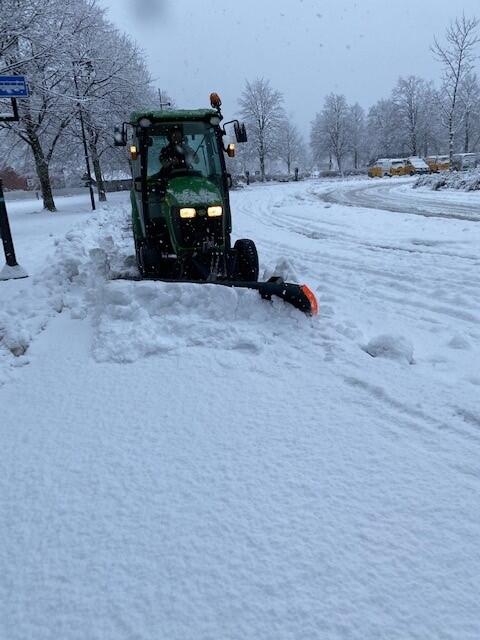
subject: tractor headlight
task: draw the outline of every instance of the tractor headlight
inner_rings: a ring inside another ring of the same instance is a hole
[[[194,208],[181,208],[180,211],[180,217],[183,219],[191,219],[196,217],[196,209]]]
[[[222,206],[211,206],[213,207],[209,207],[207,213],[209,218],[210,217],[218,217],[222,216],[223,212],[223,210]]]

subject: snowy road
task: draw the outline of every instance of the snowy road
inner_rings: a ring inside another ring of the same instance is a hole
[[[355,182],[347,183],[339,187],[336,185],[322,193],[322,198],[325,202],[342,204],[354,207],[370,208],[399,213],[405,213],[430,217],[452,218],[461,220],[480,221],[480,196],[478,192],[469,194],[467,198],[463,192],[436,192],[424,189],[415,190],[411,188],[416,179],[412,178],[400,179],[395,178],[378,180],[359,180]]]
[[[321,317],[312,320],[279,302],[267,303],[252,292],[206,286],[139,283],[110,279],[132,268],[127,202],[121,198],[94,216],[86,213],[87,203],[66,203],[74,227],[66,235],[65,212],[56,219],[40,213],[31,228],[12,204],[12,228],[23,234],[19,244],[32,277],[0,289],[0,469],[0,638],[11,640],[199,639],[258,640],[430,639],[475,640],[480,636],[480,317],[479,268],[480,224],[471,220],[476,195],[419,194],[398,180],[390,197],[410,203],[400,214],[351,203],[352,194],[370,187],[355,181],[256,186],[233,194],[235,236],[257,239],[263,271],[307,282],[319,295]],[[417,199],[426,208],[470,210],[462,219],[409,215]]]

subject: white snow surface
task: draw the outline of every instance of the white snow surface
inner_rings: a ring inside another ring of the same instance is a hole
[[[31,277],[0,284],[0,639],[10,640],[297,639],[477,639],[480,635],[480,350],[479,225],[476,221],[412,215],[411,183],[400,185],[408,204],[404,214],[322,201],[324,195],[358,188],[359,180],[252,186],[233,194],[234,237],[253,237],[258,243],[262,273],[278,273],[308,283],[320,299],[320,317],[310,319],[280,301],[265,302],[254,292],[209,285],[169,284],[118,279],[135,273],[127,196],[122,193],[93,215],[84,197],[61,200],[58,215],[39,212],[37,202],[8,204],[18,258]],[[468,210],[470,194],[457,194]]]

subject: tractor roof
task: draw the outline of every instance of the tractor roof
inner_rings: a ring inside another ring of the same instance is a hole
[[[135,125],[142,118],[148,118],[153,121],[160,122],[190,121],[194,120],[201,121],[209,119],[210,117],[219,115],[217,111],[213,109],[199,109],[195,110],[155,110],[137,111],[131,114],[130,122]]]

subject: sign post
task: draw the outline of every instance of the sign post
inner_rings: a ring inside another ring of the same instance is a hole
[[[2,180],[0,178],[0,234],[3,246],[6,262],[5,266],[0,271],[0,280],[17,279],[27,277],[27,274],[21,266],[17,262],[6,208],[3,190]]]
[[[28,277],[27,273],[17,262],[15,252],[4,196],[2,181],[0,180],[0,237],[2,241],[5,256],[6,264],[0,271],[0,280],[5,280],[23,278]],[[28,97],[28,87],[24,76],[0,76],[0,98],[6,98],[11,101],[12,113],[8,114],[4,114],[0,113],[0,122],[13,122],[18,121],[19,117],[16,99]]]

